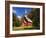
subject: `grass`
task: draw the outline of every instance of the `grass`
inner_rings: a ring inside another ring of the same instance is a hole
[[[32,29],[32,26],[22,26],[18,27],[13,27],[13,30],[28,30]]]

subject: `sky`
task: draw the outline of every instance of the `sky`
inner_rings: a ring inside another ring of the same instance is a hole
[[[16,14],[17,17],[20,18],[24,15],[29,13],[32,9],[33,8],[29,8],[17,7],[13,7],[13,13]]]

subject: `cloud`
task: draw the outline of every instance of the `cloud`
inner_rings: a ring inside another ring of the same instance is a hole
[[[16,10],[13,10],[13,13],[16,13]]]
[[[20,16],[16,16],[21,19],[23,17]]]
[[[25,13],[27,13],[27,10],[25,10]]]

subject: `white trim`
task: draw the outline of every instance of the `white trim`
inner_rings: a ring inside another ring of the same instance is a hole
[[[25,5],[13,4],[9,4],[13,7],[20,7],[31,8],[40,8],[42,6],[40,6],[36,5],[38,6],[34,5]]]
[[[17,34],[28,33],[35,33],[42,32],[42,21],[43,23],[42,19],[43,17],[42,6],[30,5],[20,5],[14,4],[10,4],[10,34]],[[40,8],[40,30],[29,30],[17,31],[13,31],[12,28],[12,7],[20,7],[31,8]]]

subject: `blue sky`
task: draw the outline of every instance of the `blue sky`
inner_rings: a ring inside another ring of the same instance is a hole
[[[17,7],[13,7],[13,13],[17,15],[15,16],[22,16],[30,12],[32,9],[33,8],[29,8]],[[26,9],[26,13],[25,12]]]

